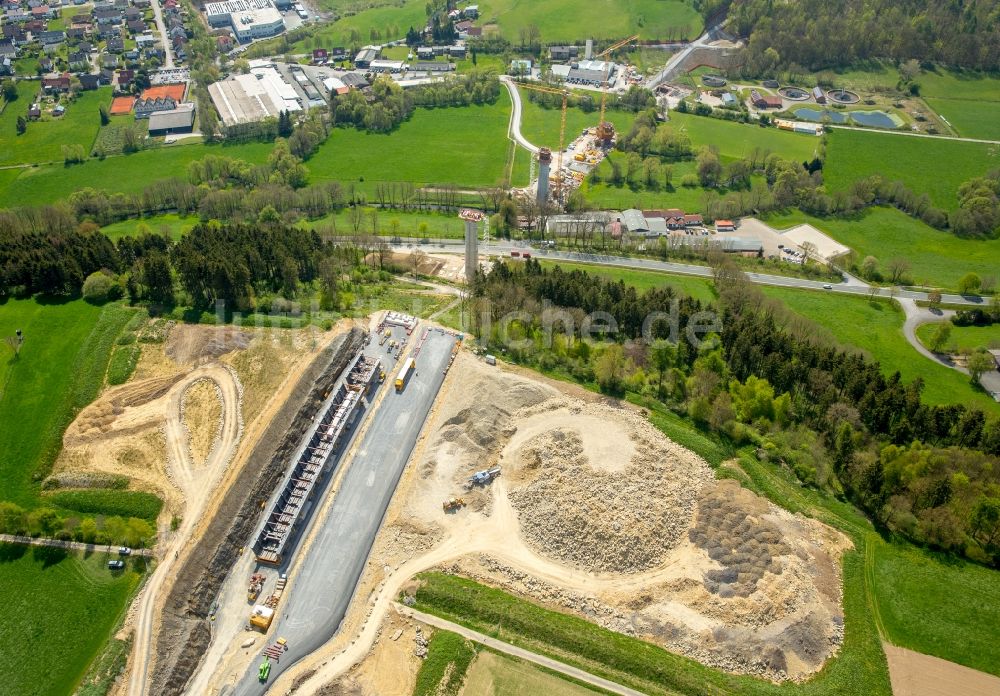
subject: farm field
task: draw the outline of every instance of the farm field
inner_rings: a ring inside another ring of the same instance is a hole
[[[186,178],[188,164],[209,154],[233,157],[256,163],[264,162],[273,147],[272,143],[250,143],[237,145],[195,145],[173,146],[141,151],[130,155],[108,158],[104,160],[91,159],[82,164],[67,166],[60,164],[20,170],[20,175],[0,191],[0,206],[42,205],[66,198],[74,191],[87,187],[95,187],[115,192],[136,193],[155,181],[173,177]]]
[[[377,181],[410,181],[419,186],[427,184],[455,184],[463,187],[490,186],[503,179],[508,150],[507,129],[511,108],[509,95],[502,89],[496,104],[436,109],[417,109],[411,118],[389,134],[366,133],[360,130],[339,128],[334,131],[316,154],[306,163],[311,181],[332,180],[370,184]]]
[[[984,98],[979,100],[974,100],[926,97],[925,101],[939,116],[943,116],[954,128],[961,137],[1000,140],[1000,100],[989,101]]]
[[[870,209],[855,219],[817,218],[798,211],[767,216],[767,222],[780,230],[802,223],[810,223],[854,250],[861,261],[868,255],[875,257],[883,267],[893,258],[906,258],[912,266],[909,275],[916,284],[945,289],[954,289],[959,279],[967,272],[975,272],[983,276],[996,276],[1000,270],[996,260],[1000,257],[1000,240],[962,239],[948,232],[937,230],[893,208],[879,207]]]
[[[777,154],[783,158],[798,162],[811,160],[816,155],[821,139],[811,135],[781,131],[775,128],[764,128],[751,124],[744,124],[671,111],[669,123],[674,129],[687,132],[695,148],[704,145],[713,145],[717,147],[722,160],[748,157],[756,150]]]
[[[5,609],[4,621],[0,625],[0,671],[4,676],[3,692],[12,696],[69,696],[75,689],[92,661],[102,648],[142,578],[134,566],[144,562],[135,558],[126,569],[113,574],[106,566],[108,556],[101,552],[88,556],[40,547],[0,544],[0,599]]]
[[[175,214],[165,214],[143,218],[134,218],[111,224],[102,228],[102,232],[114,242],[123,237],[137,236],[148,228],[149,232],[161,234],[165,233],[174,241],[179,239],[198,223],[198,218],[194,216],[185,217]]]
[[[376,234],[406,237],[427,237],[433,239],[460,239],[464,237],[464,223],[457,216],[430,212],[410,212],[395,210],[378,210],[374,208],[362,208],[360,233],[369,234],[373,231],[371,213],[377,210]],[[297,226],[309,229],[315,229],[340,235],[351,235],[355,234],[350,208],[315,220],[301,222]],[[421,229],[421,225],[426,225],[426,230]]]
[[[716,297],[714,287],[710,280],[698,277],[619,268],[602,267],[589,264],[561,262],[542,261],[542,266],[558,266],[566,272],[579,270],[604,279],[623,282],[642,292],[656,287],[669,286],[684,295],[688,295],[705,303],[714,301]]]
[[[602,161],[598,168],[598,172],[602,179],[601,183],[592,183],[585,180],[581,187],[586,199],[597,208],[621,210],[632,208],[646,209],[663,208],[679,208],[689,212],[700,212],[706,192],[701,186],[687,187],[679,185],[684,175],[696,173],[696,163],[692,160],[663,164],[672,168],[672,190],[660,189],[647,189],[643,184],[633,189],[631,184],[623,183],[620,187],[607,182],[613,170],[607,161]],[[610,156],[620,162],[625,173],[624,153],[614,152]]]
[[[481,651],[466,673],[464,693],[485,696],[527,696],[531,694],[545,694],[549,696],[590,696],[604,693],[564,679],[531,663],[488,651]]]
[[[859,179],[878,173],[888,180],[900,180],[916,193],[926,193],[935,206],[951,211],[957,207],[957,190],[964,181],[984,174],[992,168],[1000,167],[1000,152],[997,147],[989,144],[893,135],[858,129],[835,129],[828,135],[827,158],[823,172],[827,187],[831,190],[845,189]]]
[[[881,617],[892,641],[900,646],[946,659],[969,667],[1000,676],[1000,645],[996,640],[996,628],[1000,619],[1000,585],[997,581],[997,571],[949,557],[940,557],[932,553],[902,544],[880,544],[875,556],[874,573]],[[942,606],[941,597],[948,597],[946,606]]]
[[[17,328],[22,329],[25,341],[16,362],[6,348],[0,364],[0,452],[0,478],[4,483],[1,497],[29,509],[40,504],[39,485],[33,475],[48,468],[61,448],[63,433],[77,411],[95,398],[103,383],[114,342],[134,312],[117,304],[96,307],[81,300],[58,301],[12,300],[0,304],[0,336],[11,336]]]
[[[767,295],[781,300],[793,311],[811,320],[825,329],[839,345],[857,347],[880,363],[886,375],[899,370],[904,381],[908,382],[918,377],[924,379],[923,400],[933,404],[960,403],[977,406],[988,413],[1000,413],[1000,406],[983,392],[972,389],[967,376],[923,357],[907,342],[902,332],[904,316],[896,304],[883,301],[873,303],[864,297],[836,295],[819,291],[794,290],[785,288],[761,286],[761,290]]]
[[[89,155],[100,126],[99,107],[110,103],[111,87],[103,87],[97,90],[81,92],[76,100],[69,103],[61,102],[66,108],[65,114],[61,117],[28,122],[26,132],[22,135],[16,135],[16,121],[19,116],[25,116],[28,108],[38,90],[38,82],[19,82],[18,87],[18,99],[8,104],[0,117],[0,165],[51,162],[63,162],[62,146],[80,144]]]
[[[951,326],[950,338],[945,347],[949,350],[962,351],[973,351],[979,348],[1000,348],[1000,323],[989,326]],[[930,322],[918,326],[916,332],[918,338],[925,346],[929,346],[931,339],[936,327],[941,322]]]
[[[619,39],[638,33],[643,39],[696,38],[703,26],[702,20],[690,3],[676,0],[600,0],[596,2],[573,4],[571,12],[567,12],[567,6],[560,3],[529,2],[525,0],[485,0],[479,3],[481,24],[497,23],[504,37],[515,43],[519,41],[521,29],[533,25],[537,27],[544,43],[581,41],[586,38],[605,39]]]

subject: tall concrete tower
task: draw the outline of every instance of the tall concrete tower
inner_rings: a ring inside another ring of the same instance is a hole
[[[541,147],[538,152],[539,172],[537,183],[537,202],[539,206],[543,206],[547,201],[548,195],[550,171],[552,158],[550,149],[545,147]]]
[[[587,39],[585,45],[585,60],[591,60],[593,56],[593,39]]]
[[[459,212],[459,217],[463,219],[465,223],[465,270],[466,282],[471,285],[478,269],[478,223],[485,217],[481,211],[468,209],[464,209]]]

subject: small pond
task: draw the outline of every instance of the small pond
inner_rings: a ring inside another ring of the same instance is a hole
[[[816,122],[822,122],[828,116],[831,123],[839,124],[843,124],[848,121],[848,117],[845,113],[826,110],[820,110],[809,108],[799,108],[794,111],[795,116],[800,119]]]
[[[897,123],[888,113],[877,110],[872,111],[855,111],[849,112],[852,120],[860,125],[871,127],[889,129],[894,129],[898,127]]]

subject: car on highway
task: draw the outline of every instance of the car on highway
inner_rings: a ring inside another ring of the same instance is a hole
[[[120,570],[124,569],[125,565],[125,561],[118,559],[113,560],[108,560],[108,568],[111,570]]]
[[[832,289],[832,285],[828,284],[824,284],[823,287],[823,289],[830,290]]]

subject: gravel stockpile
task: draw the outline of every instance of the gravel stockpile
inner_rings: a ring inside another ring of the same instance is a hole
[[[703,487],[713,480],[709,466],[699,457],[665,438],[637,414],[591,403],[579,410],[582,415],[599,417],[607,426],[606,438],[620,438],[619,452],[635,451],[627,463],[592,462],[585,451],[580,431],[564,424],[529,438],[513,455],[515,469],[510,496],[526,540],[537,552],[589,571],[635,573],[660,565],[689,527],[696,502]],[[587,418],[588,427],[593,427],[593,418]]]

